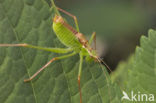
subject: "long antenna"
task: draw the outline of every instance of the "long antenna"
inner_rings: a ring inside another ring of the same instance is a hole
[[[108,65],[100,58],[98,58],[104,65],[111,73],[112,71]]]

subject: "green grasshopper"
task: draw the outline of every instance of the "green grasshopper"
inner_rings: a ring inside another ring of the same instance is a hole
[[[21,44],[0,44],[0,47],[24,47],[31,48],[48,51],[56,53],[60,53],[65,54],[67,55],[64,55],[59,57],[55,57],[53,58],[46,64],[41,68],[33,75],[28,79],[25,79],[24,82],[28,82],[30,81],[53,62],[57,60],[59,60],[67,58],[73,56],[77,54],[79,54],[80,58],[79,70],[78,75],[78,82],[80,97],[80,103],[82,103],[82,96],[80,84],[80,80],[82,68],[82,65],[84,58],[85,57],[90,60],[91,59],[97,62],[103,62],[103,63],[106,67],[106,68],[110,70],[110,68],[97,56],[96,52],[96,34],[94,31],[93,33],[89,41],[88,41],[82,33],[80,33],[78,24],[76,16],[75,16],[68,12],[60,8],[56,7],[53,0],[52,1],[52,5],[51,11],[54,10],[55,14],[52,20],[53,20],[53,24],[52,27],[57,37],[62,43],[63,44],[69,48],[50,48],[37,46],[26,44],[27,43]],[[61,15],[60,15],[59,11],[64,13],[69,16],[73,18],[75,23],[76,29],[69,25]],[[94,40],[95,48],[95,49],[91,48],[90,44],[91,45]],[[65,53],[69,53],[70,54],[67,54]],[[73,53],[70,53],[71,51]]]

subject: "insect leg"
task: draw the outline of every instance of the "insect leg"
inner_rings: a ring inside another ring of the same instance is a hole
[[[91,37],[89,41],[90,46],[91,45],[93,41],[94,43],[94,50],[96,50],[96,32],[93,32]]]
[[[50,12],[52,12],[54,8],[55,7],[51,7],[50,10]]]
[[[0,44],[0,47],[24,47],[36,49],[47,51],[57,53],[67,53],[73,51],[72,49],[68,48],[52,48],[44,47],[36,46],[27,44],[23,43],[25,44]]]
[[[79,32],[79,29],[77,17],[74,15],[58,7],[57,8],[58,10],[73,18],[74,20],[77,31]]]
[[[80,103],[82,103],[82,99],[81,86],[80,84],[81,74],[82,69],[83,57],[82,53],[80,53],[80,61],[79,68],[78,79],[78,83],[80,96]]]
[[[33,75],[28,79],[25,79],[24,82],[29,82],[30,81],[35,77],[42,71],[47,67],[53,62],[57,60],[59,60],[67,58],[72,56],[76,54],[74,51],[73,53],[66,55],[58,57],[56,57],[52,59],[46,64],[41,68]]]

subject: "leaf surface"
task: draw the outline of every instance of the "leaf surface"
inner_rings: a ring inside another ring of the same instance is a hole
[[[140,40],[140,44],[141,46],[136,48],[135,55],[130,58],[127,63],[120,63],[117,69],[117,72],[113,73],[116,75],[112,75],[112,79],[121,86],[126,93],[127,93],[130,98],[132,97],[132,90],[134,95],[136,94],[136,102],[134,99],[133,103],[134,102],[138,103],[139,99],[139,95],[145,94],[147,95],[147,101],[146,98],[146,97],[140,97],[140,101],[145,102],[146,99],[146,101],[151,102],[149,99],[153,101],[153,99],[152,99],[156,94],[156,81],[155,83],[156,77],[156,42],[155,44],[156,38],[156,31],[155,31],[151,29],[148,33],[148,37],[142,36]],[[129,100],[124,100],[123,103],[131,103],[132,101],[127,101]],[[141,100],[143,99],[144,101]],[[150,95],[154,95],[152,96]]]
[[[140,45],[142,46],[136,48],[135,57],[132,69],[129,69],[129,83],[128,87],[129,87],[135,91],[139,91],[143,93],[152,94],[156,95],[156,86],[155,88],[156,82],[154,82],[156,78],[156,42],[155,44],[156,38],[156,31],[152,30],[149,30],[148,35],[148,37],[142,36],[140,41]]]
[[[54,53],[38,50],[26,48],[12,47],[0,47],[0,103],[79,103],[80,100],[77,81],[78,68],[79,64],[79,56],[77,55],[73,57],[64,60],[60,60],[53,63],[44,71],[31,82],[27,83],[22,82],[24,79],[29,77],[34,74],[37,70],[47,63],[51,59],[59,55]],[[51,14],[50,9],[46,2],[42,0],[0,0],[0,44],[9,43],[11,44],[16,43],[26,43],[46,47],[63,47],[52,31],[51,24],[52,26]],[[88,63],[84,62],[83,67],[81,83],[83,103],[116,103],[120,101],[120,89],[115,85],[117,84],[112,84],[105,68],[100,66],[96,63]]]

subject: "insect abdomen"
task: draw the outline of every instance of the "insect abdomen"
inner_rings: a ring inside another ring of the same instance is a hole
[[[72,30],[71,30],[63,24],[64,20],[61,19],[60,22],[57,17],[56,21],[54,17],[53,24],[53,29],[58,38],[65,46],[75,48],[73,47],[80,48],[81,48],[81,44],[77,38],[76,37]]]

